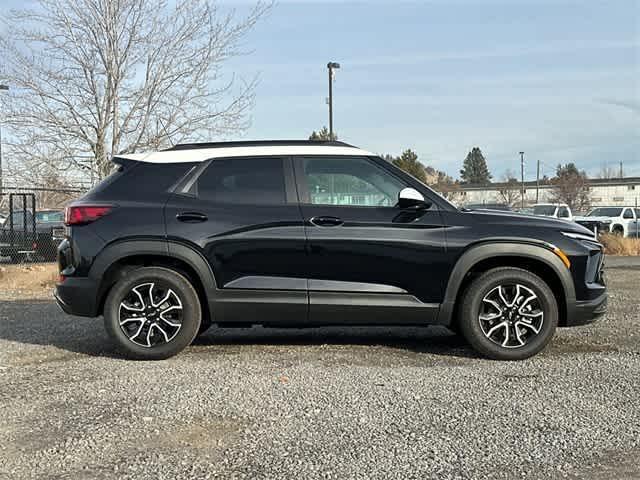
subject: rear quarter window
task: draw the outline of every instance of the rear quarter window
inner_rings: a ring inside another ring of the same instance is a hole
[[[137,201],[149,200],[156,196],[164,194],[182,178],[196,163],[152,163],[131,161],[125,162],[113,173],[88,193],[85,197],[96,200],[103,199],[123,199]]]

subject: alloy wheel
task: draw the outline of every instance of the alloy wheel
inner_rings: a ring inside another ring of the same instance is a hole
[[[176,336],[182,327],[183,313],[183,305],[181,300],[174,290],[155,282],[146,282],[133,287],[125,296],[118,307],[118,319],[121,330],[130,341],[140,346],[149,348],[168,343]]]
[[[544,311],[540,299],[533,290],[521,284],[509,284],[495,286],[483,297],[478,318],[483,334],[491,341],[505,348],[519,348],[525,346],[540,333],[544,320]]]

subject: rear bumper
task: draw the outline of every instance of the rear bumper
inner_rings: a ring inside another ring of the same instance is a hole
[[[594,299],[585,301],[577,301],[573,310],[568,316],[566,326],[578,326],[592,323],[607,312],[608,295],[605,291],[601,295]]]
[[[56,285],[54,292],[54,297],[57,303],[65,313],[78,316],[93,317],[98,316],[98,304],[97,299],[98,285],[91,278],[79,278],[67,277],[63,282]]]

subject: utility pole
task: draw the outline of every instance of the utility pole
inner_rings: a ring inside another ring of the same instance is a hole
[[[636,195],[635,202],[635,214],[636,238],[640,238],[639,234],[640,220],[640,211],[638,207],[638,198]]]
[[[2,122],[0,118],[0,201],[2,198],[3,190],[3,186],[2,155],[2,143],[1,124]],[[6,85],[0,84],[0,91],[4,90],[5,91],[9,90],[9,87]]]
[[[619,176],[620,179],[624,178],[623,171],[623,161],[620,161],[619,164],[620,165]]]
[[[523,151],[519,152],[519,153],[521,157],[521,207],[524,208],[525,204],[525,195],[524,174],[524,153]]]
[[[330,140],[333,140],[334,136],[333,131],[333,88],[332,88],[334,73],[334,69],[339,69],[341,64],[334,62],[329,62],[327,65],[328,70],[329,90],[329,126]]]
[[[539,191],[540,171],[540,160],[537,160],[537,167],[536,186],[536,203],[539,203]]]

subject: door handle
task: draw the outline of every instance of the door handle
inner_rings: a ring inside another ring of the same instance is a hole
[[[312,217],[309,222],[314,225],[323,227],[327,227],[340,226],[345,222],[343,220],[337,217],[327,216],[319,216],[317,217]]]
[[[207,221],[208,217],[204,214],[199,212],[181,212],[176,215],[176,219],[181,222],[188,223],[198,223]]]

